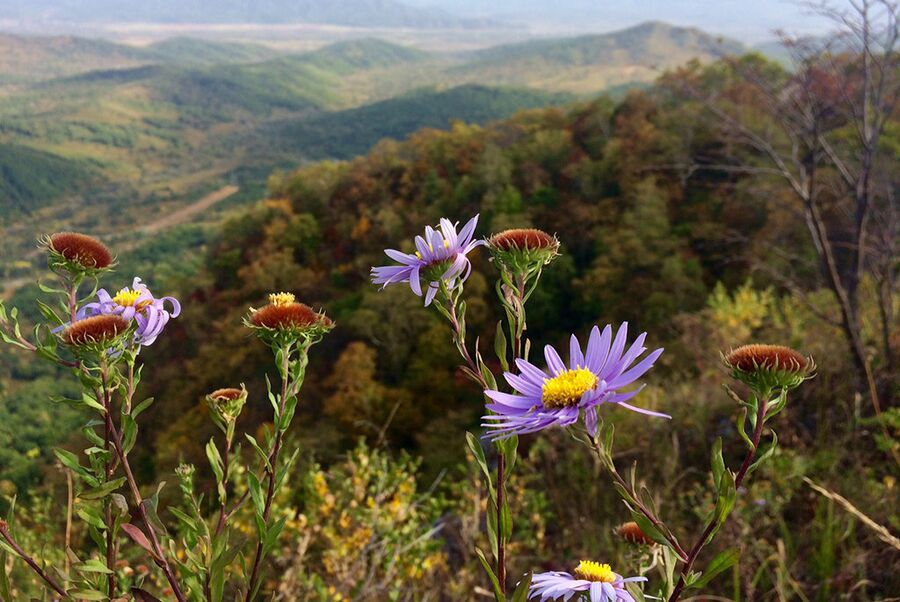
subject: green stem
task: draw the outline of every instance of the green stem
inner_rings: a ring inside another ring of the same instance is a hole
[[[715,515],[709,522],[689,552],[681,569],[678,581],[667,602],[677,602],[686,585],[686,577],[691,571],[694,562],[718,524]],[[735,475],[735,489],[740,486],[752,463],[759,446],[765,422],[766,413],[768,406],[768,395],[762,397],[757,406],[754,431],[752,437],[752,445],[747,452],[740,468]]]

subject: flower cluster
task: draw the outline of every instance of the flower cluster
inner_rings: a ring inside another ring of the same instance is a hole
[[[79,320],[85,317],[105,315],[117,315],[128,321],[134,320],[137,326],[134,333],[134,342],[140,346],[149,346],[157,339],[170,319],[178,316],[182,308],[176,298],[169,296],[156,298],[139,277],[135,277],[131,287],[125,287],[112,296],[103,288],[96,293],[99,301],[87,304],[77,312]],[[166,307],[166,303],[171,304],[171,309]]]
[[[499,497],[509,473],[503,467],[514,466],[518,436],[553,427],[573,427],[583,422],[588,438],[579,438],[593,447],[612,475],[624,500],[637,519],[646,519],[645,528],[632,520],[615,529],[621,539],[637,546],[650,546],[655,559],[657,543],[672,550],[682,549],[670,530],[641,502],[642,496],[620,476],[611,457],[612,429],[604,429],[602,438],[598,410],[604,404],[619,406],[645,415],[670,418],[665,414],[628,404],[642,389],[639,380],[654,366],[664,349],[647,350],[645,332],[628,345],[628,323],[617,328],[593,326],[585,348],[574,334],[570,336],[568,362],[564,362],[556,348],[547,344],[544,349],[545,369],[529,361],[525,306],[544,269],[559,253],[560,244],[556,237],[537,229],[515,229],[502,231],[481,242],[473,239],[477,215],[457,234],[456,225],[442,218],[438,230],[427,226],[424,237],[415,237],[416,254],[408,254],[389,248],[384,253],[401,265],[372,268],[373,282],[385,286],[406,281],[427,306],[442,292],[451,303],[436,305],[453,329],[454,341],[465,363],[461,370],[481,386],[488,401],[481,425],[497,448],[496,483],[477,437],[467,433],[469,448],[477,458],[489,486],[489,533],[494,539],[497,572],[480,557],[495,586],[496,600],[506,600],[504,549],[509,537],[509,527],[502,527],[503,516],[509,512],[508,502]],[[709,534],[726,519],[737,489],[757,451],[763,421],[777,414],[786,404],[786,392],[812,376],[814,362],[789,348],[770,345],[747,345],[722,356],[733,377],[749,385],[760,399],[757,408],[762,419],[749,418],[756,432],[752,441],[740,427],[751,450],[740,471],[727,471],[720,453],[713,460],[713,472],[718,484],[715,522],[706,527],[704,541],[677,559],[683,564],[679,580],[672,590],[674,600],[689,584],[692,564]],[[494,348],[511,392],[500,390],[492,370],[484,361],[476,339],[474,354],[470,353],[465,334],[465,302],[460,285],[472,269],[467,253],[481,244],[486,245],[501,276],[495,287],[506,314],[508,337],[502,323],[498,325]],[[602,602],[636,602],[626,584],[647,581],[641,576],[624,578],[606,564],[583,560],[571,573],[554,571],[536,574],[520,582],[512,599],[523,599],[527,591],[530,599]],[[781,393],[774,403],[767,398],[774,391]],[[667,574],[671,580],[675,567],[670,566]]]
[[[478,219],[477,215],[466,223],[461,230],[457,232],[458,223],[453,223],[446,219],[441,219],[438,228],[426,227],[424,235],[415,237],[416,253],[410,254],[392,249],[385,249],[385,255],[402,265],[396,266],[373,267],[371,271],[373,284],[381,284],[383,288],[391,284],[407,282],[415,295],[423,297],[422,280],[426,282],[424,296],[425,306],[430,305],[439,291],[442,284],[452,289],[457,281],[465,282],[471,270],[471,264],[467,256],[474,249],[485,244],[484,240],[474,240],[474,234]]]
[[[627,323],[623,323],[613,339],[612,327],[607,324],[602,333],[596,325],[592,330],[584,353],[575,335],[570,338],[569,364],[564,364],[557,351],[551,346],[545,346],[546,371],[523,359],[515,359],[519,374],[508,372],[504,374],[506,381],[517,392],[513,394],[490,390],[484,392],[492,401],[486,408],[494,413],[482,417],[489,436],[499,438],[538,431],[551,426],[571,426],[583,416],[588,431],[593,435],[597,426],[597,407],[605,403],[618,405],[634,411],[654,416],[670,417],[664,414],[632,406],[626,402],[640,392],[641,387],[626,391],[622,390],[644,376],[664,350],[656,349],[636,364],[632,365],[646,349],[643,345],[647,333],[642,333],[626,351]]]

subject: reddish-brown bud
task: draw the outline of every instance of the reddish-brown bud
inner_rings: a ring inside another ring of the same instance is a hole
[[[91,236],[73,232],[60,232],[50,236],[48,242],[49,249],[58,254],[68,261],[76,263],[86,269],[103,269],[109,267],[113,261],[112,253],[102,242]]]
[[[624,523],[616,529],[616,534],[623,539],[628,542],[639,545],[653,545],[655,542],[643,532],[637,523],[633,521]]]
[[[76,321],[64,330],[62,337],[65,342],[74,346],[85,346],[100,343],[108,343],[126,332],[129,327],[129,322],[120,316],[109,314],[95,316]]]
[[[530,249],[551,249],[555,251],[558,247],[559,243],[557,239],[544,231],[536,229],[509,229],[493,235],[489,240],[489,245],[493,248],[504,251]]]
[[[726,364],[734,368],[748,372],[753,371],[759,368],[789,370],[799,371],[807,364],[807,359],[797,351],[785,346],[761,344],[751,344],[739,347],[728,353],[725,357]]]

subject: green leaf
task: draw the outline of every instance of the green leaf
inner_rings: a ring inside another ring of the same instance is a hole
[[[491,476],[491,472],[488,466],[483,449],[479,440],[471,433],[467,431],[466,436],[467,443],[470,450],[473,454],[486,480],[492,498],[495,497],[494,489]]]
[[[90,525],[100,530],[105,530],[106,526],[105,522],[96,509],[88,506],[81,506],[76,510],[76,514],[84,521]]]
[[[656,528],[653,524],[645,515],[638,511],[633,510],[631,514],[633,519],[638,525],[643,533],[650,537],[655,542],[668,547],[670,544],[660,530]]]
[[[526,602],[528,596],[533,574],[529,571],[518,584],[510,599],[510,602]]]
[[[136,422],[133,417],[125,413],[122,417],[122,444],[123,450],[126,455],[133,449],[137,437],[138,427]]]
[[[150,407],[154,401],[154,397],[150,397],[145,399],[132,409],[130,413],[133,418],[135,419],[144,411]]]
[[[255,438],[249,434],[245,433],[245,437],[248,439],[252,446],[256,451],[260,458],[263,462],[266,468],[270,473],[272,470],[271,463],[269,462],[268,455],[260,446]]]
[[[502,592],[498,579],[494,573],[484,554],[480,549],[476,547],[475,550],[480,561],[492,584],[496,602],[505,602],[505,597]]]
[[[711,457],[711,464],[714,484],[716,488],[718,488],[723,474],[725,470],[725,465],[722,453],[722,437],[717,437],[713,445]]]
[[[488,503],[486,519],[486,525],[488,538],[492,553],[496,559],[498,547],[498,539],[497,508],[495,499],[493,497]]]
[[[494,347],[495,353],[499,360],[504,371],[509,371],[509,364],[507,356],[507,349],[508,345],[504,330],[502,321],[498,321],[495,334]]]
[[[94,487],[100,483],[90,472],[87,468],[81,466],[76,455],[69,451],[59,448],[54,448],[53,451],[59,461],[66,467],[70,469],[85,481],[88,485]]]
[[[513,525],[512,518],[508,502],[508,497],[504,496],[504,502],[501,508],[501,530],[500,534],[502,541],[507,542],[511,537]]]
[[[86,406],[96,410],[101,413],[105,413],[106,411],[102,404],[100,404],[96,398],[91,394],[87,392],[82,392],[82,403]]]
[[[248,485],[257,515],[261,516],[264,510],[265,503],[259,481],[255,474],[252,472],[247,472],[248,481]]]
[[[768,448],[752,463],[748,470],[748,474],[753,472],[764,462],[773,455],[777,447],[777,434],[772,430],[772,442]]]
[[[225,470],[223,461],[215,444],[214,438],[210,438],[205,449],[208,460],[216,478],[217,490],[220,502],[224,504],[226,493],[223,483]]]
[[[82,563],[76,565],[72,568],[80,572],[110,574],[114,573],[98,559],[90,559]]]
[[[692,586],[695,588],[701,588],[705,586],[718,575],[737,563],[740,555],[737,549],[728,549],[715,556],[702,574]]]
[[[715,511],[716,521],[720,523],[724,522],[733,507],[736,497],[736,491],[734,475],[730,470],[726,470],[723,474],[719,488]]]
[[[516,465],[517,455],[518,438],[516,434],[509,437],[498,441],[496,444],[498,450],[504,457],[506,472],[507,475],[511,474]]]
[[[80,493],[78,497],[84,500],[92,500],[101,499],[107,496],[114,491],[119,488],[125,483],[126,479],[124,476],[107,482],[97,487]]]

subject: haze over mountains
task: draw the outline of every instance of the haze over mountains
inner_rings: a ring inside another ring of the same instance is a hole
[[[457,28],[490,24],[488,20],[464,19],[441,9],[411,6],[396,0],[331,0],[324,2],[317,0],[255,0],[251,2],[232,0],[157,0],[153,2],[144,2],[116,0],[31,0],[25,3],[18,0],[0,0],[0,19],[14,19],[33,22],[107,23],[111,22],[132,23],[136,22],[157,23],[311,23],[366,27]]]

